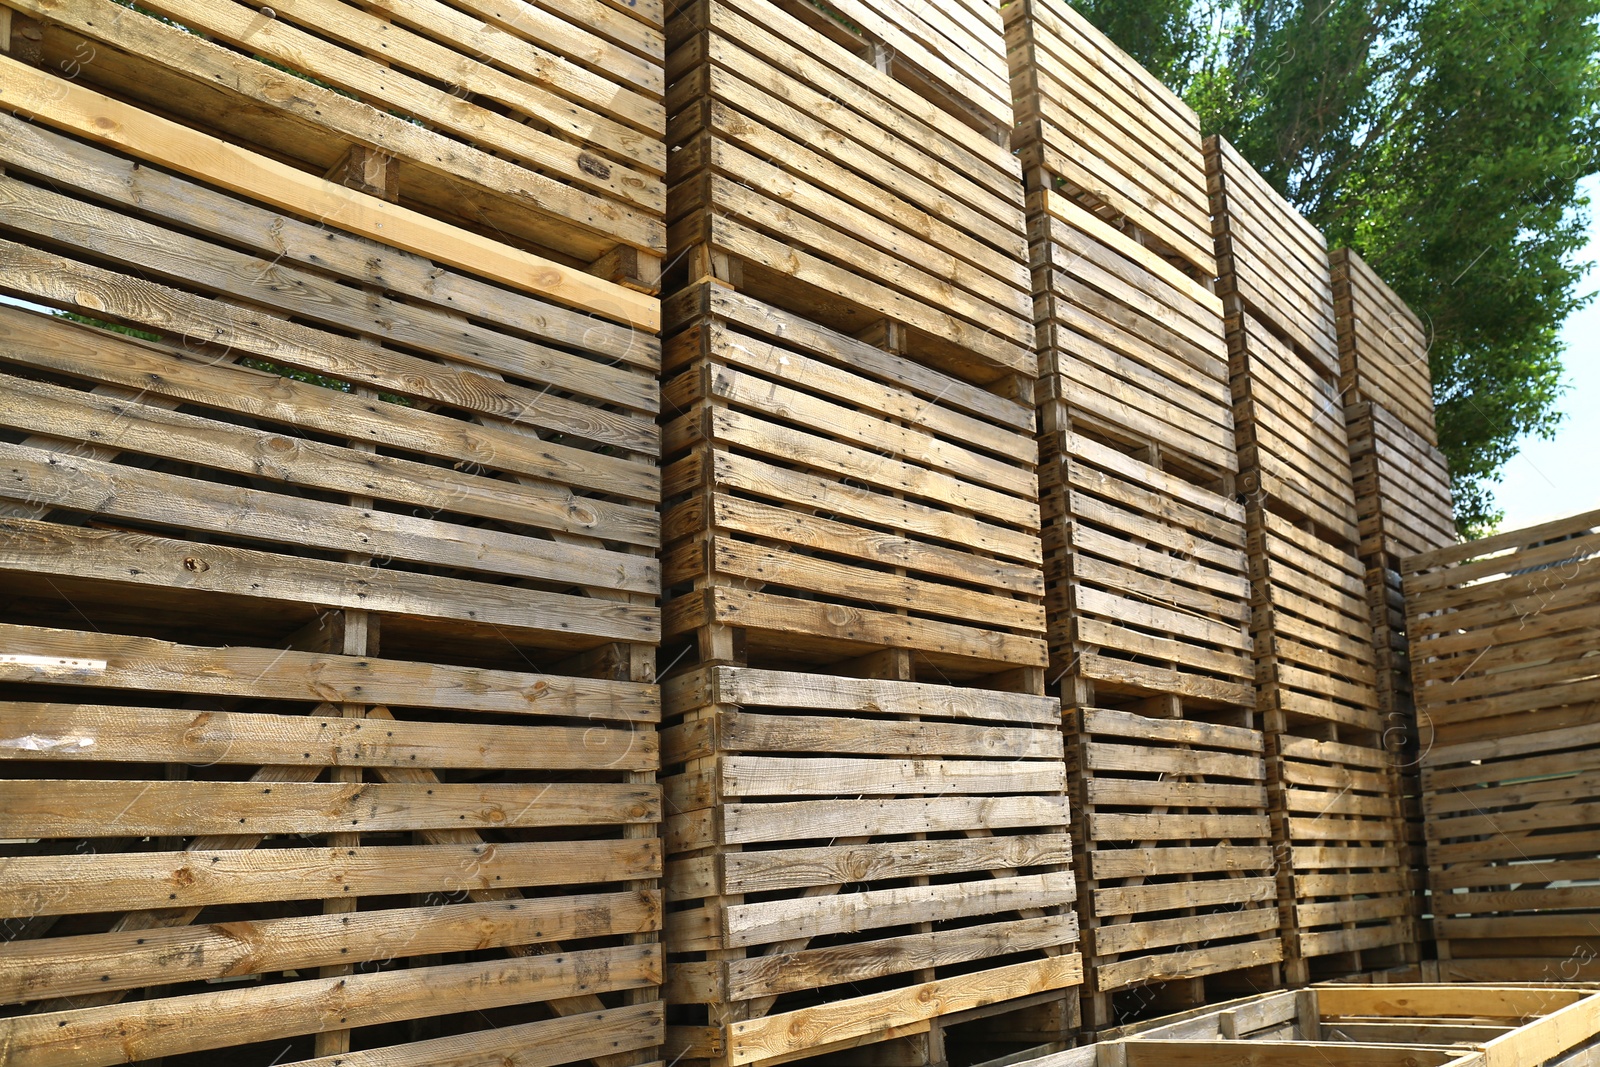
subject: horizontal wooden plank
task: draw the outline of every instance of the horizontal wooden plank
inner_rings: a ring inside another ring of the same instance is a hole
[[[0,681],[36,684],[278,700],[385,705],[395,709],[408,708],[545,717],[653,722],[660,719],[660,695],[655,686],[607,680],[295,651],[287,648],[207,647],[148,638],[0,623],[0,642],[14,659],[0,660]]]
[[[1203,915],[1120,923],[1100,926],[1094,933],[1094,947],[1096,954],[1121,954],[1191,944],[1201,939],[1218,939],[1276,932],[1279,921],[1277,910],[1271,906]]]
[[[1047,654],[1044,640],[992,630],[765,593],[717,587],[708,593],[704,615],[680,613],[683,604],[698,607],[687,597],[668,607],[663,624],[669,632],[682,632],[713,621],[752,629],[833,639],[853,643],[864,650],[883,647],[908,648],[986,662],[1026,666],[1046,666]]]
[[[168,835],[277,834],[402,831],[426,829],[650,824],[661,819],[658,787],[610,784],[455,784],[421,785],[285,783],[263,785],[251,782],[0,780],[0,833],[9,838],[82,838]]]
[[[912,759],[785,758],[750,756],[725,756],[721,761],[722,790],[726,796],[807,796],[879,795],[883,796],[1028,793],[1048,793],[1065,788],[1065,769],[1048,760],[979,761]]]
[[[456,1003],[480,1010],[610,990],[643,988],[661,981],[660,946],[644,945],[352,975],[170,997],[153,1006],[144,1002],[46,1013],[0,1020],[0,1047],[8,1048],[17,1067],[94,1067],[336,1029],[418,1018],[436,1013],[441,1003]],[[206,1027],[193,1026],[196,1018],[208,1019]],[[338,1003],[338,1012],[328,1011],[329,1002]]]
[[[1067,905],[1075,899],[1074,877],[1069,870],[1050,874],[995,878],[936,885],[874,890],[826,896],[803,897],[729,906],[726,910],[727,947],[739,947],[906,925],[921,921],[939,921]]]
[[[972,838],[964,840],[847,844],[807,848],[731,852],[718,857],[724,892],[733,895],[917,876],[937,876],[978,871],[997,871],[1070,863],[1070,836],[1063,834]]]
[[[1161,884],[1094,888],[1091,903],[1097,916],[1127,915],[1174,910],[1182,908],[1269,902],[1275,901],[1277,892],[1276,879],[1269,877],[1226,878]],[[1099,943],[1097,951],[1122,951],[1107,948]]]
[[[723,811],[722,844],[750,844],[769,841],[790,841],[989,829],[1065,827],[1069,821],[1065,797],[1028,796],[983,798],[952,797],[881,800],[830,800],[759,804],[729,804]]]
[[[0,958],[0,1001],[16,1003],[169,983],[217,979],[276,971],[604,936],[644,933],[660,928],[661,902],[656,893],[637,892],[376,910],[341,916],[336,914],[59,937],[14,944]]]
[[[491,726],[459,722],[368,721],[324,715],[286,715],[261,712],[238,713],[101,705],[0,702],[0,760],[71,762],[104,761],[215,765],[470,768],[474,769],[519,768],[558,770],[651,770],[659,764],[655,732],[608,728],[598,724],[583,727]]]
[[[658,1001],[530,1023],[516,1024],[377,1049],[370,1049],[299,1061],[285,1067],[472,1067],[514,1057],[518,1067],[554,1067],[592,1056],[601,1050],[607,1055],[654,1048],[663,1042],[663,1007]],[[644,1067],[663,1067],[659,1062]]]
[[[1258,730],[1240,727],[1185,720],[1156,718],[1135,713],[1097,708],[1084,708],[1079,713],[1082,732],[1089,734],[1149,741],[1159,741],[1253,753],[1264,752],[1265,736]]]
[[[1153,782],[1148,779],[1119,780],[1098,776],[1084,784],[1084,797],[1088,804],[1104,807],[1153,807],[1171,809],[1190,807],[1266,810],[1266,784],[1252,785],[1218,784],[1203,782]]]
[[[1250,1041],[1216,1040],[1206,1042],[1201,1054],[1209,1057],[1229,1057],[1224,1062],[1252,1067],[1292,1067],[1333,1057],[1344,1067],[1441,1067],[1461,1060],[1460,1050],[1388,1045],[1363,1045],[1350,1042]],[[1194,1043],[1159,1040],[1142,1040],[1125,1043],[1127,1067],[1167,1067],[1186,1062],[1196,1062],[1191,1058],[1197,1050]]]
[[[1082,983],[1082,959],[1076,953],[1039,961],[1015,964],[830,1004],[731,1024],[729,1054],[731,1064],[756,1063],[799,1051],[868,1034],[888,1024],[901,1025],[1050,990],[1066,988]]]
[[[1088,742],[1083,749],[1084,768],[1090,770],[1172,774],[1177,775],[1201,775],[1261,781],[1266,779],[1266,763],[1258,756],[1185,749],[1169,749],[1104,742]]]
[[[659,877],[662,853],[658,842],[643,839],[627,841],[511,842],[490,844],[375,846],[236,850],[204,848],[180,852],[100,852],[8,857],[0,885],[0,915],[7,917],[202,907],[284,900],[333,899],[408,893],[452,893],[566,884],[578,885]]]
[[[856,982],[919,969],[1005,956],[1015,953],[1072,944],[1078,939],[1076,915],[1064,914],[946,929],[854,943],[847,952],[828,947],[781,954],[750,957],[728,962],[728,997],[735,1001]]]
[[[1111,991],[1142,985],[1246,969],[1279,962],[1285,954],[1279,938],[1263,938],[1230,945],[1215,945],[1184,951],[1148,954],[1111,962],[1097,961],[1092,975],[1098,990]]]
[[[718,744],[721,751],[749,753],[793,753],[914,757],[923,760],[939,757],[1017,761],[1059,758],[1063,749],[1059,731],[1016,727],[964,725],[925,721],[901,722],[791,714],[769,715],[729,713],[720,718]]]
[[[1030,723],[1054,727],[1060,720],[1060,706],[1058,698],[933,684],[717,666],[711,673],[713,689],[706,698],[707,702],[736,704],[748,707],[796,708],[820,711],[869,712],[901,716],[923,716],[964,720]],[[663,689],[674,711],[684,711],[701,698],[669,681]]]
[[[1273,862],[1273,849],[1266,845],[1219,845],[1215,846],[1181,846],[1154,848],[1097,849],[1089,854],[1090,876],[1098,880],[1212,872],[1245,872],[1271,869]]]
[[[1140,841],[1179,840],[1203,838],[1248,839],[1265,839],[1271,834],[1267,815],[1207,815],[1116,813],[1091,812],[1088,818],[1089,833],[1096,841]]]

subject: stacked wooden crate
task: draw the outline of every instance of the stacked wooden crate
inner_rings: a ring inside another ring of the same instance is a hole
[[[1221,290],[1226,301],[1242,490],[1247,494],[1258,695],[1267,737],[1288,979],[1298,984],[1316,973],[1354,971],[1394,962],[1415,950],[1396,763],[1386,752],[1359,541],[1354,482],[1340,390],[1340,367],[1328,254],[1322,237],[1225,142],[1213,137],[1206,148]]]
[[[1058,703],[1044,695],[1045,629],[1032,392],[1034,361],[1020,182],[1002,133],[1012,124],[999,8],[981,0],[955,5],[694,0],[669,16],[669,268],[663,403],[666,461],[664,662],[677,664],[665,687],[669,917],[669,1053],[690,1063],[769,1063],[874,1044],[874,1062],[939,1062],[962,1021],[1005,1013],[974,1028],[1029,1044],[1064,1037],[1080,977]]]
[[[0,10],[0,292],[0,499],[0,691],[0,906],[7,934],[0,952],[0,1058],[21,1065],[125,1063],[368,1064],[655,1062],[663,1035],[658,746],[658,299],[649,293],[665,243],[662,20],[648,5],[412,3],[379,12],[331,0],[267,8],[240,3],[16,2]]]
[[[1600,510],[1412,557],[1404,562],[1408,626],[1419,713],[1427,727],[1422,757],[1429,879],[1440,975],[1444,980],[1565,982],[1595,979],[1600,948],[1595,926],[1600,903],[1595,757],[1600,741],[1600,684],[1595,635],[1600,623]]]
[[[1374,634],[1379,699],[1389,748],[1398,756],[1414,892],[1422,894],[1423,823],[1418,776],[1420,743],[1406,636],[1401,561],[1406,557],[1455,544],[1449,470],[1437,443],[1428,359],[1428,338],[1420,320],[1356,253],[1344,247],[1331,254],[1341,370],[1340,379],[1355,482],[1361,558],[1365,569],[1368,606]]]
[[[1061,0],[1019,0],[1005,8],[1019,123],[1013,142],[1025,169],[1040,361],[1039,411],[1052,679],[1061,680],[1079,831],[1080,913],[1086,964],[1086,1022],[1097,1030],[1156,1005],[1204,1002],[1206,976],[1253,967],[1269,987],[1280,955],[1262,734],[1256,727],[1244,508],[1234,499],[1237,464],[1222,302],[1209,288],[1216,271],[1199,126],[1195,114]]]

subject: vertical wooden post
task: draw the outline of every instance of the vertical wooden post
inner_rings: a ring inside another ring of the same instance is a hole
[[[398,200],[397,174],[390,158],[364,146],[354,145],[329,176],[350,188],[394,202]],[[343,613],[343,638],[340,650],[343,655],[361,657],[375,655],[378,650],[378,620],[362,609],[346,609]],[[350,1052],[350,1030],[339,1029],[320,1032],[315,1037],[315,1054],[320,1057]],[[349,914],[358,910],[359,900],[354,897],[340,897],[324,901],[324,915]],[[358,786],[365,776],[359,767],[335,767],[330,770],[330,782]],[[360,845],[360,834],[351,832],[328,835],[332,848],[354,849]],[[368,707],[358,704],[339,704],[338,709],[341,718],[366,718]],[[341,977],[353,973],[351,965],[330,965],[319,970],[321,977]],[[374,561],[371,556],[350,552],[345,562],[371,566]],[[348,501],[354,508],[372,508],[375,501],[371,497],[353,496]],[[362,440],[351,440],[349,447],[374,454],[376,447]],[[381,288],[368,286],[365,290],[369,301],[375,304],[382,296]],[[377,393],[361,387],[359,395],[376,398]],[[366,336],[365,340],[376,345],[382,342],[378,336]]]

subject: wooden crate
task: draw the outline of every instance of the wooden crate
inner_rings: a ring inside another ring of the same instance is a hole
[[[1340,386],[1347,403],[1366,402],[1380,406],[1429,446],[1438,446],[1429,363],[1430,338],[1422,322],[1397,294],[1350,248],[1338,248],[1330,256],[1340,359]]]
[[[1291,982],[1326,973],[1351,973],[1413,958],[1418,938],[1413,883],[1408,865],[1409,855],[1391,755],[1381,744],[1323,740],[1269,729],[1275,797],[1276,832],[1290,884],[1281,890],[1285,912]]]
[[[1159,1067],[1175,1063],[1206,1067],[1247,1063],[1261,1067],[1292,1067],[1306,1062],[1368,1065],[1375,1067],[1583,1067],[1600,1059],[1600,996],[1593,987],[1524,986],[1353,982],[1322,985],[1308,990],[1271,992],[1144,1022],[1109,1033],[1095,1044],[1034,1060],[1038,1067]]]
[[[1217,274],[1199,122],[1195,112],[1062,0],[1017,0],[1004,7],[1017,121],[1012,140],[1032,190],[1055,190],[1122,228],[1138,233],[1144,243],[1194,277],[1207,282]]]
[[[675,1009],[668,1031],[668,1054],[696,1063],[757,1064],[827,1053],[952,1025],[966,1013],[1039,993],[1057,1000],[1080,979],[1058,703],[1052,698],[905,682],[714,666],[691,670],[664,683],[664,782],[667,801],[669,998]]]
[[[994,51],[1000,90],[1006,82],[999,26],[984,31],[967,12],[989,6],[981,2],[958,6],[854,3],[831,5],[839,20],[800,0],[698,0],[681,5],[669,21],[669,248],[678,267],[667,278],[673,290],[712,277],[766,303],[843,333],[881,332],[885,322],[903,331],[916,360],[1016,395],[1035,375],[1035,359],[1019,170],[1008,150],[952,117],[950,100],[920,80],[900,81],[905,62],[932,52],[898,46],[904,18],[945,19],[969,26]],[[992,120],[995,130],[1010,128],[1009,101]]]
[[[1081,911],[1087,970],[1085,1025],[1095,1030],[1114,1023],[1121,1012],[1145,1010],[1161,996],[1153,987],[1242,969],[1270,967],[1282,958],[1262,732],[1255,729],[1085,707],[1067,713],[1068,755],[1074,809],[1078,814]]]
[[[140,332],[133,337],[19,308],[0,309],[10,341],[0,353],[2,424],[19,436],[3,446],[9,538],[0,568],[21,585],[86,603],[128,604],[135,622],[160,604],[183,605],[257,637],[291,631],[329,607],[385,614],[385,646],[398,657],[432,653],[432,641],[485,642],[502,656],[519,646],[572,654],[615,642],[651,645],[659,638],[658,518],[657,340],[380,245],[292,218],[3,116],[0,286],[20,298]],[[63,607],[58,621],[75,627],[82,619]]]
[[[1000,143],[1013,122],[1013,102],[1008,83],[1007,52],[999,0],[964,0],[948,5],[931,5],[901,0],[844,0],[826,5],[830,13],[819,11],[815,5],[779,0],[784,10],[856,54],[862,55],[966,125]]]
[[[1059,193],[1045,190],[1031,193],[1029,200],[1039,352],[1039,396],[1043,452],[1063,452],[1058,435],[1076,430],[1094,434],[1129,452],[1228,496],[1238,467],[1221,301],[1157,255]]]
[[[1289,980],[1302,983],[1315,973],[1353,972],[1405,959],[1416,941],[1413,883],[1408,870],[1398,753],[1379,708],[1372,633],[1361,566],[1351,551],[1330,545],[1257,504],[1249,515],[1254,596],[1257,679],[1268,751]]]
[[[750,662],[766,666],[829,665],[889,648],[909,651],[922,678],[967,678],[1046,663],[1042,568],[1031,408],[712,283],[669,300],[665,405],[667,638],[691,639],[710,625],[740,630]]]
[[[541,271],[598,275],[655,293],[665,246],[664,44],[661,0],[615,5],[587,0],[549,3],[427,0],[377,7],[335,0],[301,0],[274,8],[228,0],[163,0],[133,8],[107,0],[7,0],[18,15],[12,59],[0,58],[10,111],[25,100],[39,120],[118,145],[181,171],[214,170],[260,192],[270,187],[235,161],[258,157],[304,178],[341,172],[352,150],[377,152],[391,161],[387,176],[367,192],[393,195],[404,208],[549,259]],[[188,148],[166,130],[166,119],[227,141],[233,149]],[[42,63],[44,70],[29,71],[18,60]]]
[[[1456,543],[1450,475],[1444,455],[1378,403],[1364,401],[1346,406],[1360,539],[1360,554],[1367,559],[1383,556],[1394,561]]]
[[[1123,454],[1083,435],[1065,437],[1066,453],[1049,458],[1043,469],[1052,678],[1066,675],[1093,685],[1089,706],[1157,705],[1164,696],[1197,714],[1251,711],[1255,707],[1244,508],[1235,502]],[[1163,707],[1156,715],[1172,714],[1173,708]]]
[[[0,832],[1,1000],[0,1047],[17,1067],[124,1063],[375,1064],[651,1062],[662,1033],[659,869],[658,688],[635,681],[570,677],[338,654],[349,620],[334,616],[275,647],[224,646],[0,623]]]
[[[1592,976],[1599,948],[1593,926],[1600,899],[1596,886],[1595,774],[1588,768],[1600,739],[1600,683],[1595,682],[1595,638],[1600,588],[1600,511],[1413,557],[1405,562],[1408,625],[1424,740],[1422,785],[1427,821],[1429,875],[1441,967],[1449,960],[1452,973],[1509,980],[1566,980]]]
[[[1228,321],[1240,469],[1240,488],[1285,513],[1311,520],[1320,540],[1333,545],[1355,545],[1359,536],[1349,441],[1336,376],[1303,358],[1303,353],[1274,334],[1255,315],[1235,305]]]
[[[1340,369],[1329,257],[1325,238],[1257,173],[1225,139],[1213,136],[1204,142],[1218,263],[1219,295],[1236,298],[1257,320],[1290,342],[1320,375],[1336,382]]]

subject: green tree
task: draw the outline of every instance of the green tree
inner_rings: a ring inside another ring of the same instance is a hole
[[[1092,0],[1084,13],[1190,100],[1207,131],[1224,134],[1337,245],[1355,247],[1421,315],[1432,331],[1431,364],[1441,441],[1454,473],[1459,526],[1470,536],[1497,522],[1491,488],[1525,434],[1550,435],[1560,419],[1553,406],[1561,393],[1561,323],[1584,302],[1577,296],[1588,206],[1576,183],[1600,168],[1600,0],[1199,0],[1173,8],[1162,0],[1153,19],[1137,0]]]

